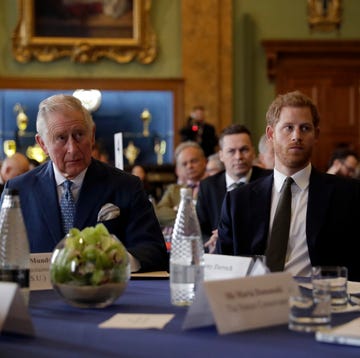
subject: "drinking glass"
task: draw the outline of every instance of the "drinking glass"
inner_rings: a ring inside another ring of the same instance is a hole
[[[289,322],[288,326],[290,330],[302,332],[314,332],[323,329],[330,328],[331,322],[331,296],[329,283],[320,281],[315,283],[312,290],[308,289],[300,290],[300,294],[291,295],[289,298]]]
[[[347,283],[348,271],[346,267],[342,266],[317,266],[312,268],[312,281],[313,285],[319,281],[328,282],[330,286],[331,298],[331,303],[333,310],[341,310],[346,308],[348,300],[347,289]]]

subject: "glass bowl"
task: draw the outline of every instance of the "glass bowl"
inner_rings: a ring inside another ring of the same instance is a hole
[[[77,229],[71,229],[67,235],[58,243],[53,252],[50,265],[50,272],[51,282],[56,292],[69,304],[76,307],[85,308],[102,308],[111,305],[126,289],[130,276],[130,266],[127,251],[121,242],[116,236],[109,234],[106,228],[103,224],[99,224],[95,227],[88,227],[81,231]]]

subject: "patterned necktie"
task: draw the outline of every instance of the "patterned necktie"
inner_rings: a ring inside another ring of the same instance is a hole
[[[60,207],[61,209],[62,223],[65,236],[73,226],[75,214],[75,204],[71,189],[72,184],[74,184],[69,180],[67,180],[62,183],[64,190],[62,196],[60,200]]]
[[[266,263],[271,272],[278,271],[282,271],[284,268],[286,254],[289,234],[291,215],[291,185],[294,181],[291,177],[287,177],[285,180],[283,189],[279,199],[274,218],[271,233],[266,251]]]
[[[231,191],[245,184],[244,182],[238,182],[240,183],[233,182],[235,183],[232,183],[229,187],[228,191]]]

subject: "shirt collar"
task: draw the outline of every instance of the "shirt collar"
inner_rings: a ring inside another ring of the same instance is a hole
[[[229,189],[234,183],[238,184],[239,183],[245,183],[243,184],[249,183],[252,172],[252,168],[251,168],[246,175],[247,176],[244,176],[238,180],[236,181],[231,177],[230,176],[227,172],[225,172],[226,188]]]
[[[305,168],[297,172],[291,176],[298,187],[302,190],[306,189],[308,187],[310,178],[311,170],[311,164],[309,163]],[[274,167],[274,186],[277,192],[281,192],[280,191],[287,176],[280,172],[276,169]]]
[[[56,184],[58,186],[62,185],[63,182],[67,180],[67,178],[63,176],[57,168],[54,163],[52,163]],[[71,180],[73,182],[73,186],[78,187],[80,187],[81,186],[84,179],[85,173],[86,175],[87,168],[86,168],[76,177]]]

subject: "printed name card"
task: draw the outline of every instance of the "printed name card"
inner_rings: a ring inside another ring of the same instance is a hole
[[[50,262],[52,253],[38,253],[30,255],[30,290],[43,290],[52,289],[52,286],[50,278]]]
[[[204,254],[204,281],[211,280],[240,277],[245,277],[251,265],[253,260],[251,257],[233,256],[226,255],[208,254]]]
[[[262,275],[268,272],[266,268],[261,261],[257,260],[254,262],[252,257],[233,256],[212,254],[204,254],[204,261],[205,271],[204,277],[205,281],[212,280],[222,280],[232,278],[237,278],[244,277],[247,275]],[[183,324],[183,329],[197,328],[212,325],[215,323],[214,319],[203,285],[196,288],[197,290],[195,300],[189,308]]]
[[[34,334],[34,328],[29,313],[22,296],[19,287],[16,283],[10,282],[0,282],[0,332],[14,333],[33,336]]]
[[[198,289],[194,303],[190,306],[183,325],[183,329],[195,328],[205,326],[215,322],[217,329],[220,334],[224,334],[248,330],[263,327],[287,323],[289,310],[288,300],[291,293],[295,292],[298,288],[296,283],[289,272],[280,272],[263,275],[239,278],[220,280],[214,280],[204,281],[202,286]],[[212,316],[212,318],[206,317],[203,306],[210,308],[207,316]]]
[[[259,276],[249,277],[219,281],[212,281],[204,282],[204,287],[216,324],[218,332],[222,334],[281,324],[288,322],[289,307],[288,300],[292,291],[296,289],[296,283],[289,272],[280,272]]]

